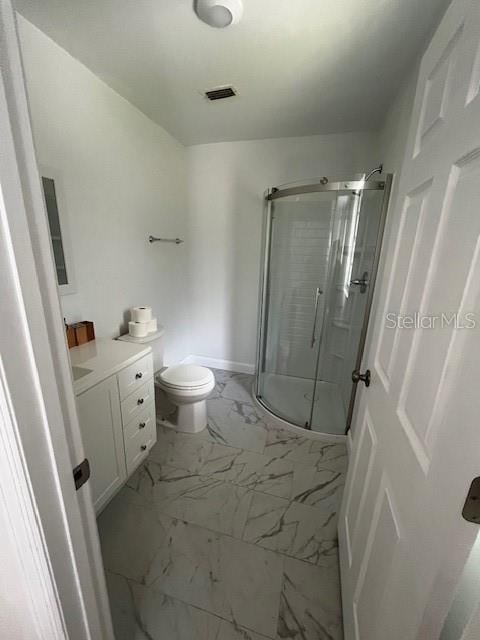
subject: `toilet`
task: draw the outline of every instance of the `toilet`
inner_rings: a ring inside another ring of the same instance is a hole
[[[181,364],[169,367],[163,367],[163,351],[164,329],[160,326],[157,331],[142,338],[133,337],[127,334],[119,337],[118,340],[147,344],[152,347],[155,375],[155,386],[165,394],[168,403],[157,402],[157,416],[159,412],[158,420],[164,425],[185,433],[197,433],[203,430],[207,424],[207,417],[206,400],[215,387],[215,379],[211,370],[205,367],[191,364]],[[161,408],[167,404],[171,407],[170,411]]]
[[[168,367],[155,376],[156,383],[166,394],[171,403],[177,407],[176,413],[166,421],[167,426],[173,426],[176,430],[189,433],[196,433],[203,430],[207,424],[206,400],[214,388],[215,380],[211,370],[202,366],[187,364],[181,364],[176,366]]]

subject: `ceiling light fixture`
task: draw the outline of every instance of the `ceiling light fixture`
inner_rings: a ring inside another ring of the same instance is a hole
[[[238,23],[243,13],[243,9],[242,0],[196,0],[195,5],[195,10],[198,17],[207,24],[216,28],[223,28]]]

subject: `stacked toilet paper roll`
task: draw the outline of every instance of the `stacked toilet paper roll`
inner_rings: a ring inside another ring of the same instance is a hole
[[[148,336],[149,334],[157,331],[157,319],[152,316],[152,307],[142,306],[140,307],[135,307],[131,309],[131,320],[129,323],[129,334],[133,337],[140,338]]]

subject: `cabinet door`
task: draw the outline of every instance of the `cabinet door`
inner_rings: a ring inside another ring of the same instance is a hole
[[[77,397],[77,401],[80,423],[86,455],[90,463],[91,471],[91,487],[95,509],[97,513],[101,510],[126,479],[126,470],[120,404],[117,381],[114,375]]]

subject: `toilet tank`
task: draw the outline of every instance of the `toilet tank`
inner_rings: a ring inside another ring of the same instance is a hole
[[[126,341],[141,344],[148,344],[152,349],[154,368],[154,372],[157,372],[164,367],[164,335],[165,331],[163,327],[159,326],[157,331],[142,338],[138,338],[125,334],[119,337],[118,340]]]

